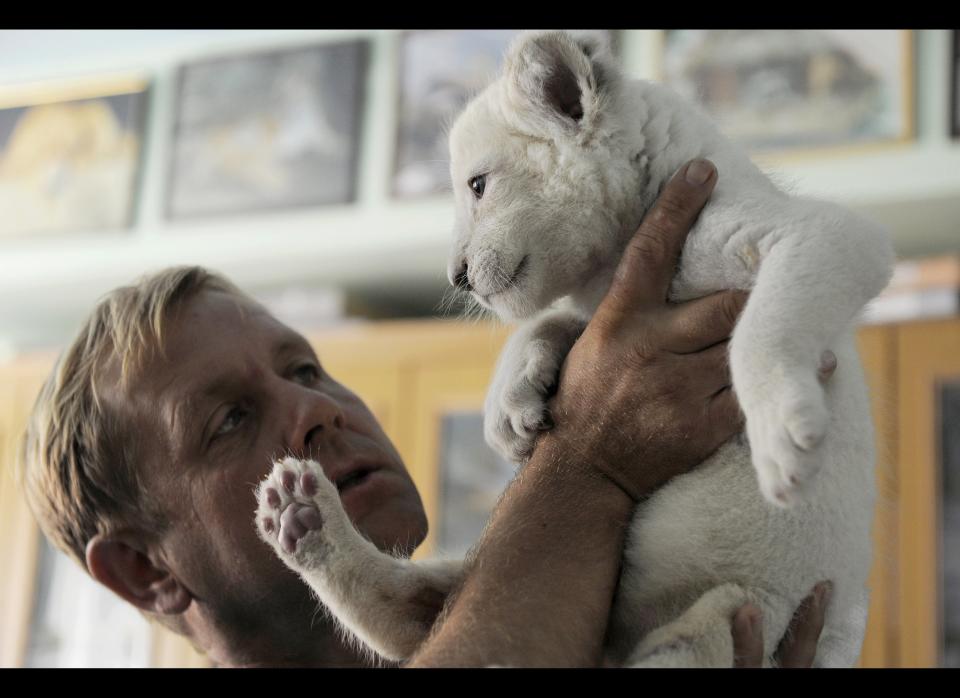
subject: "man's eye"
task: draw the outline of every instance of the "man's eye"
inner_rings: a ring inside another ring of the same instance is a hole
[[[294,374],[295,378],[306,384],[311,384],[317,380],[320,376],[320,372],[318,367],[312,364],[305,364],[295,369]]]
[[[227,414],[219,426],[214,434],[214,438],[230,433],[240,426],[244,420],[249,414],[247,410],[241,407],[233,407]]]
[[[479,175],[472,178],[468,181],[468,185],[478,200],[482,198],[485,188],[485,182],[486,176],[485,174]]]

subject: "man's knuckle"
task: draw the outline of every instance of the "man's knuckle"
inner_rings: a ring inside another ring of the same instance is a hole
[[[598,312],[591,320],[590,334],[585,333],[576,341],[583,342],[583,347],[588,343],[592,345],[592,349],[602,355],[612,344],[621,320],[621,313],[614,309],[605,308],[602,312]]]
[[[681,226],[687,219],[689,215],[689,207],[686,201],[682,197],[676,196],[664,195],[655,206],[649,221],[657,227],[666,230],[672,230]]]
[[[657,266],[662,264],[667,254],[667,245],[662,234],[657,234],[654,225],[654,230],[642,229],[635,235],[631,243],[631,258],[635,266],[644,267]]]
[[[721,312],[724,320],[729,327],[735,325],[738,319],[742,306],[738,296],[732,293],[725,293],[721,301]]]

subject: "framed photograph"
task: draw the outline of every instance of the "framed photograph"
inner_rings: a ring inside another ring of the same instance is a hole
[[[55,233],[84,233],[128,229],[133,223],[148,95],[148,80],[142,76],[123,76],[64,83],[44,83],[5,86],[0,91],[0,212],[0,239]]]
[[[491,82],[498,73],[504,53],[519,30],[420,30],[402,34],[400,52],[400,97],[396,156],[391,188],[395,197],[410,197],[439,194],[450,189],[449,176],[448,129],[463,106]],[[580,33],[600,35],[615,48],[613,32],[604,30],[576,30]]]
[[[206,60],[186,65],[179,70],[167,205],[168,219],[179,219],[283,208],[350,203],[355,197],[362,102],[368,44],[359,40]]]
[[[951,93],[951,135],[955,138],[960,138],[960,31],[954,30],[952,33],[952,50]]]
[[[661,75],[664,82],[685,96],[698,102],[716,119],[725,134],[754,151],[778,151],[904,141],[913,136],[912,32],[899,30],[698,30],[664,32]]]

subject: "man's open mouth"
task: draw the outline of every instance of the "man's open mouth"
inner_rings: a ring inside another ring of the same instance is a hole
[[[366,481],[367,477],[377,469],[372,468],[361,468],[337,480],[335,484],[340,494]]]

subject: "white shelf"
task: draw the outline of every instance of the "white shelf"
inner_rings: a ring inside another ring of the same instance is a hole
[[[271,32],[261,35],[250,32],[143,33],[142,41],[113,46],[111,51],[91,51],[84,63],[82,46],[67,45],[82,33],[63,34],[61,47],[49,43],[25,55],[23,38],[10,49],[25,59],[16,68],[0,66],[0,82],[34,79],[60,74],[67,65],[75,73],[141,68],[153,78],[138,221],[132,231],[18,241],[0,240],[0,341],[25,346],[67,335],[99,295],[146,272],[173,264],[202,264],[222,271],[246,288],[267,288],[286,284],[333,285],[399,295],[412,286],[442,293],[453,218],[452,205],[446,196],[403,202],[390,199],[388,187],[394,149],[394,124],[397,101],[397,32]],[[358,202],[351,206],[287,211],[175,224],[166,222],[162,214],[173,103],[173,78],[178,65],[199,55],[360,36],[372,40],[361,140]],[[797,193],[831,199],[861,211],[892,228],[899,253],[915,255],[960,250],[960,144],[946,138],[947,32],[917,32],[918,139],[902,145],[784,160],[762,166]],[[650,76],[652,31],[626,32],[622,40],[624,67],[635,76]]]
[[[443,196],[416,201],[302,210],[146,226],[136,231],[6,242],[0,262],[0,298],[53,289],[102,285],[106,289],[155,268],[173,264],[204,264],[237,275],[239,282],[268,285],[298,280],[336,284],[378,285],[395,280],[418,279],[429,283],[443,278],[453,219],[452,204]],[[931,218],[932,201],[958,221],[953,242],[960,240],[960,144],[947,149],[910,146],[845,159],[776,166],[777,180],[788,182],[796,193],[830,199],[873,215],[893,229],[900,251],[922,248],[937,225]]]

